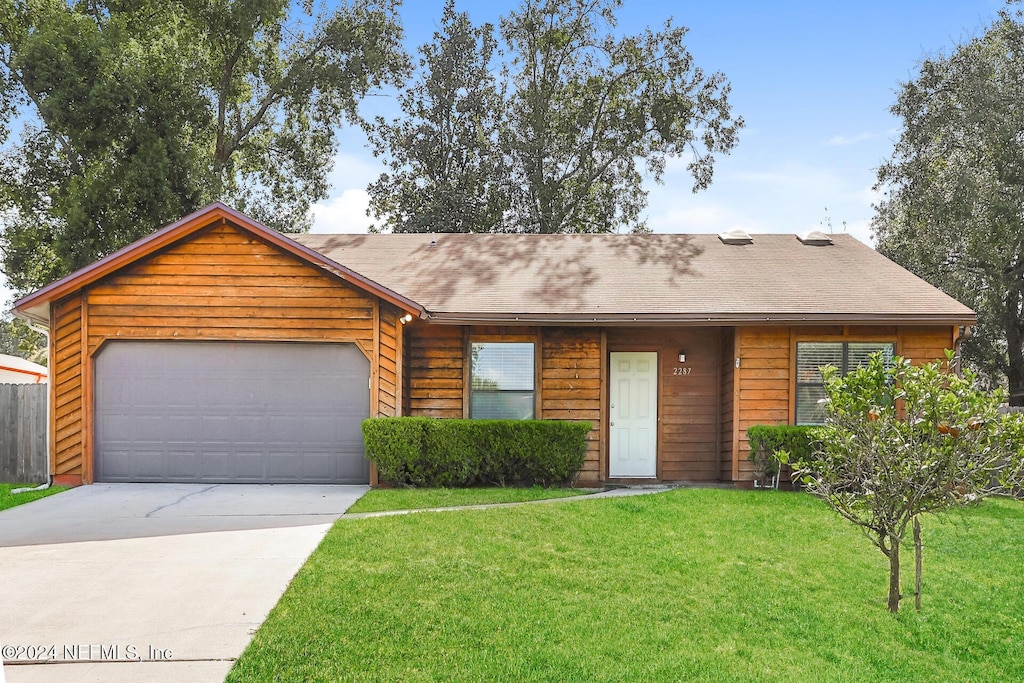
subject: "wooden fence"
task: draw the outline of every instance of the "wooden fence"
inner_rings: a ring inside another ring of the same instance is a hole
[[[47,384],[0,384],[0,483],[41,483],[46,481],[48,476],[47,441]]]

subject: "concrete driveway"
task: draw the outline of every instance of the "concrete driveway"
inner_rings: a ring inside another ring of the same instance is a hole
[[[368,489],[360,486],[116,484],[93,484],[0,512],[0,640],[7,683],[55,681],[222,681],[293,577],[337,517]]]

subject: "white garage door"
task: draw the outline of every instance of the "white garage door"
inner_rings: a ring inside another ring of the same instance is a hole
[[[352,344],[319,344],[173,341],[161,342],[112,341],[105,345],[95,359],[94,438],[96,481],[109,482],[310,483],[366,483],[370,476],[359,425],[369,414],[369,360]]]

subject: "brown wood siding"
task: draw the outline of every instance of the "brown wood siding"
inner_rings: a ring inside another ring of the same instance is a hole
[[[609,352],[624,351],[657,351],[659,356],[658,385],[658,478],[667,481],[717,481],[720,476],[720,431],[718,422],[720,335],[719,328],[683,328],[677,329],[654,328],[650,329],[611,329],[607,331]],[[690,369],[689,375],[676,374],[676,367]],[[679,363],[677,356],[683,350],[687,358],[685,363]]]
[[[463,328],[455,326],[434,326],[421,323],[413,323],[406,326],[405,349],[408,397],[405,413],[412,416],[455,418],[463,418],[464,360]]]
[[[53,353],[51,377],[54,387],[52,454],[51,463],[52,472],[57,475],[83,475],[83,381],[81,344],[82,328],[82,312],[81,299],[76,295],[55,304],[53,311],[52,339]]]
[[[734,460],[733,471],[738,473],[737,480],[744,481],[752,480],[753,474],[752,463],[748,462],[749,444],[746,430],[753,425],[764,424],[770,425],[790,423],[790,388],[793,371],[790,356],[791,343],[789,327],[750,327],[736,329],[740,366],[736,371],[738,390],[736,405],[739,436],[736,453],[731,454]]]
[[[733,430],[734,426],[734,393],[735,369],[735,356],[734,352],[735,332],[734,328],[727,328],[722,331],[721,337],[720,370],[720,430],[721,436],[720,459],[720,479],[727,481],[732,480]]]
[[[899,353],[904,357],[912,360],[915,365],[940,360],[945,361],[945,349],[953,349],[957,329],[950,327],[915,327],[905,326],[900,329],[901,347]]]
[[[395,416],[399,414],[400,405],[399,378],[400,374],[398,361],[399,347],[398,336],[401,332],[399,320],[400,312],[392,306],[382,303],[380,307],[379,327],[378,374],[378,397],[377,416]]]
[[[600,482],[600,438],[602,419],[601,354],[601,334],[599,330],[582,328],[578,329],[553,329],[544,331],[540,355],[540,385],[541,407],[539,417],[543,419],[588,421],[594,426],[587,438],[587,455],[577,481],[578,485],[595,485]]]
[[[756,424],[791,424],[794,418],[795,403],[792,399],[796,345],[797,341],[891,341],[897,344],[897,353],[920,363],[944,358],[944,349],[952,347],[956,329],[946,326],[794,326],[736,328],[737,346],[741,361],[737,376],[738,395],[734,403],[738,418],[738,437],[735,451],[732,455],[736,462],[737,481],[750,481],[753,469],[747,459],[749,448],[745,430]],[[723,428],[728,411],[723,404]],[[728,392],[723,378],[723,398]]]
[[[107,338],[131,338],[243,340],[332,341],[356,342],[369,357],[373,352],[375,299],[353,288],[231,226],[221,224],[205,230],[145,260],[128,267],[88,288],[90,355]]]

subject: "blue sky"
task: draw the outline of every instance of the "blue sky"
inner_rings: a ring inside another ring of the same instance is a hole
[[[738,227],[753,232],[794,233],[831,224],[836,231],[846,230],[869,243],[875,169],[889,155],[899,131],[899,121],[889,113],[899,83],[912,78],[922,57],[950,51],[959,41],[980,34],[1004,5],[1002,0],[809,2],[627,1],[620,13],[619,30],[631,33],[662,24],[669,17],[690,29],[687,44],[697,64],[707,71],[721,70],[731,80],[734,111],[744,117],[747,124],[732,155],[719,159],[711,188],[693,195],[684,159],[670,165],[662,186],[649,182],[648,224],[655,232],[715,232]],[[334,173],[332,198],[317,207],[316,232],[365,232],[365,187],[383,168],[364,147],[362,136],[351,131],[342,136],[343,148]],[[429,38],[439,22],[444,0],[408,0],[402,11],[410,51]],[[493,21],[519,3],[506,0],[486,2],[463,1],[456,6],[469,13],[474,22]],[[376,105],[386,110],[386,100]]]
[[[836,231],[846,230],[869,244],[875,169],[890,153],[900,124],[888,111],[900,82],[911,79],[921,58],[950,50],[960,41],[981,33],[1004,5],[1002,0],[861,0],[857,2],[757,2],[738,0],[732,2],[628,0],[619,15],[621,32],[633,33],[671,18],[690,29],[687,44],[697,64],[707,71],[721,70],[732,82],[734,111],[748,122],[732,155],[719,159],[711,188],[693,195],[685,158],[670,164],[662,186],[649,182],[648,226],[657,232],[716,232],[737,227],[753,232],[794,233],[831,224]],[[367,225],[365,188],[384,168],[367,149],[361,132],[350,129],[342,132],[340,152],[332,175],[332,197],[316,206],[316,232],[365,232]],[[440,19],[444,0],[407,0],[401,10],[409,51],[430,38]],[[456,7],[469,12],[474,22],[494,21],[519,3],[511,0],[463,1]],[[372,97],[371,106],[380,113],[394,112],[393,97]],[[0,285],[0,302],[11,297]]]

